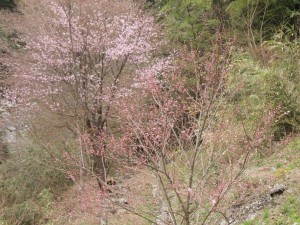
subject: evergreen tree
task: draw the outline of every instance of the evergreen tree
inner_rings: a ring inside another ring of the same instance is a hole
[[[16,8],[16,2],[13,0],[1,0],[0,3],[0,9],[7,9],[12,10]]]

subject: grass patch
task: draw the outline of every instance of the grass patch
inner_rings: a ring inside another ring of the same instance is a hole
[[[33,155],[38,149],[31,150],[29,151],[24,149],[22,153],[13,155],[8,161],[0,166],[0,177],[2,178],[0,182],[0,202],[2,202],[0,213],[0,225],[21,224],[42,224],[46,223],[45,217],[50,213],[51,205],[54,201],[56,197],[60,195],[68,186],[72,184],[71,181],[66,178],[65,174],[55,169],[55,165],[52,167],[47,167],[40,164],[35,161]]]

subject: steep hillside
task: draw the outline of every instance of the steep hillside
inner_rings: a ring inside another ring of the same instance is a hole
[[[147,1],[125,0],[119,1],[97,0],[17,0],[0,0],[0,225],[189,225],[300,225],[300,43],[299,34],[300,8],[297,0],[155,0]]]

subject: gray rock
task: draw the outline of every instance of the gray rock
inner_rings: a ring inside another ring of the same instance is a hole
[[[128,199],[122,198],[121,198],[117,201],[121,204],[127,204],[128,205],[129,204],[127,200]]]
[[[100,225],[108,225],[108,221],[102,218],[100,220]]]
[[[287,189],[285,185],[281,184],[278,184],[276,185],[272,188],[270,189],[270,193],[269,191],[271,197],[275,197],[274,196],[283,194],[284,190],[285,192],[286,190]]]
[[[248,202],[243,204],[239,204],[231,207],[226,213],[226,216],[229,222],[229,224],[233,225],[236,224],[240,224],[241,221],[246,221],[252,218],[252,216],[255,216],[257,211],[261,210],[267,206],[272,203],[272,197],[268,194],[266,194],[254,199],[254,200]],[[224,223],[226,221],[222,221],[224,225]]]
[[[256,214],[254,212],[253,214],[249,214],[247,218],[247,221],[249,221],[253,220],[256,216]]]

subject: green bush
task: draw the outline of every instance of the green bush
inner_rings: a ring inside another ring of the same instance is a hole
[[[277,58],[272,65],[273,67],[273,71],[272,75],[267,80],[268,85],[266,93],[267,99],[273,103],[275,107],[280,107],[282,113],[280,118],[277,124],[277,131],[276,135],[277,139],[279,139],[288,133],[300,131],[300,73],[299,64],[300,50],[299,52],[300,42],[297,40],[292,42],[286,41],[275,41],[268,43],[273,50]]]
[[[29,200],[18,204],[14,204],[11,208],[7,208],[5,218],[7,218],[8,225],[9,224],[16,224],[16,221],[20,221],[20,224],[29,225],[34,224],[38,224],[42,216],[39,205],[37,205],[33,200]]]
[[[226,17],[225,8],[223,1],[207,0],[164,0],[162,1],[156,1],[155,7],[156,6],[160,19],[163,23],[169,39],[174,43],[187,45],[199,50],[205,50],[209,48],[213,42],[217,30],[221,29],[222,25],[226,23]]]
[[[236,116],[236,120],[243,120],[248,122],[244,125],[249,125],[249,127],[257,123],[257,121],[261,119],[261,115],[265,113],[268,109],[268,102],[265,95],[266,88],[267,84],[266,81],[268,77],[272,75],[272,71],[268,68],[265,68],[260,65],[258,61],[253,58],[249,53],[243,53],[239,52],[233,56],[232,65],[233,63],[233,69],[229,79],[230,83],[228,90],[228,94],[227,98]]]
[[[57,170],[56,168],[62,168],[61,164],[59,167],[53,163],[53,167],[49,167],[39,163],[34,159],[37,155],[41,158],[41,153],[40,149],[32,149],[24,151],[17,154],[12,154],[12,158],[0,166],[0,175],[2,178],[0,182],[0,200],[4,203],[4,207],[0,213],[0,217],[4,224],[24,224],[28,225],[35,224],[43,224],[43,218],[49,211],[51,204],[59,194],[72,184],[70,180],[66,178],[65,174]],[[43,155],[43,160],[47,160],[47,156]]]
[[[300,42],[282,42],[275,41],[267,43],[266,48],[270,48],[270,62],[266,65],[259,60],[256,56],[249,53],[242,53],[240,52],[233,57],[233,67],[232,74],[230,78],[233,88],[228,90],[230,97],[229,97],[233,110],[238,111],[236,114],[238,120],[244,120],[246,125],[250,127],[259,119],[262,114],[266,113],[268,109],[273,109],[277,111],[278,119],[273,127],[273,132],[275,140],[279,140],[288,134],[300,131],[300,71],[298,64]]]

